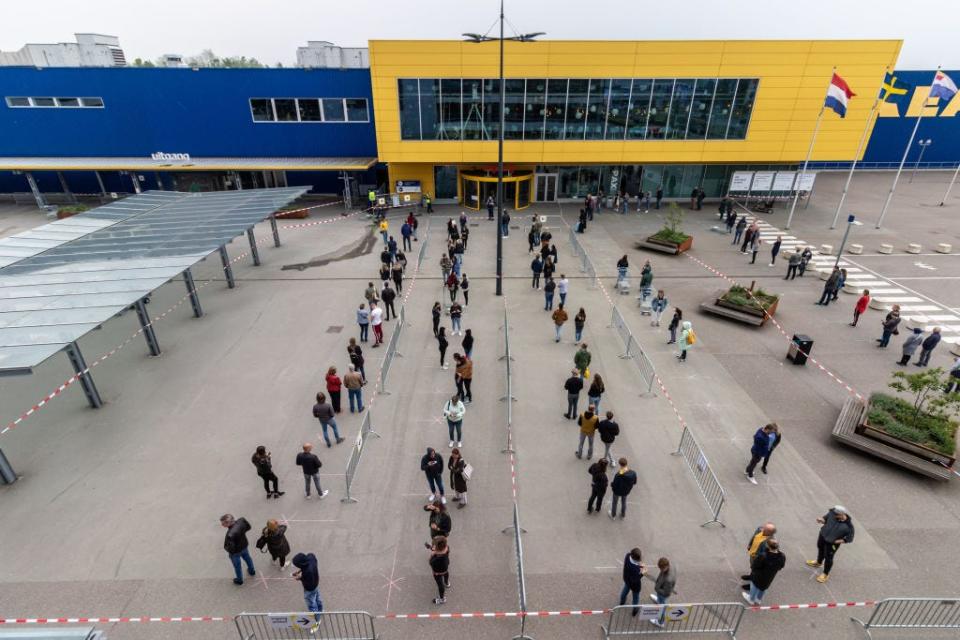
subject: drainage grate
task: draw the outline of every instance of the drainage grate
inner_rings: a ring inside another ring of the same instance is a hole
[[[326,333],[339,333],[342,331],[343,327],[342,325],[332,325],[327,328]]]

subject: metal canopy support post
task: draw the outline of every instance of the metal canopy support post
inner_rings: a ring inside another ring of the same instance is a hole
[[[233,273],[228,254],[225,245],[221,245],[219,249],[225,275],[227,280],[228,288],[235,288],[235,282]]]
[[[100,173],[99,171],[94,171],[95,176],[102,195],[106,196],[107,192]]]
[[[2,450],[0,450],[0,481],[3,484],[14,484],[17,480],[17,476],[16,474]]]
[[[203,312],[197,292],[191,270],[188,268],[183,273],[183,278],[188,292],[195,317],[199,318],[203,316]]]
[[[60,185],[62,190],[65,195],[69,197],[72,202],[76,202],[76,199],[71,191],[64,175],[62,171],[58,171],[57,174]]]
[[[147,311],[145,302],[143,297],[134,304],[150,353],[153,356],[159,356],[161,352],[149,315]]]
[[[240,174],[238,171],[231,171],[233,181],[234,180],[237,191],[243,190],[242,182]]]
[[[273,235],[274,243],[275,247],[280,247],[281,245],[279,233],[275,214],[271,214],[269,218],[271,229]]]
[[[91,407],[96,409],[102,407],[103,403],[95,384],[88,370],[88,368],[76,342],[71,342],[64,348],[70,361]]]
[[[32,193],[35,199],[38,208],[43,209],[48,205],[44,197],[40,191],[33,176],[32,172],[27,171],[23,173],[27,180]]]
[[[254,266],[260,266],[261,264],[257,245],[253,228],[247,229],[247,234],[250,246]]]

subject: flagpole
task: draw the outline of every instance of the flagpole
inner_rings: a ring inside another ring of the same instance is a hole
[[[849,189],[855,169],[864,147],[868,136],[875,113],[877,112],[880,101],[880,92],[878,92],[868,117],[858,145],[856,153],[845,183],[830,229],[835,229],[841,212],[842,207]],[[885,67],[884,81],[889,71],[889,67]]]
[[[822,102],[820,111],[817,118],[806,158],[801,171],[796,180],[794,186],[795,194],[785,227],[785,229],[789,230],[799,198],[800,191],[799,187],[803,177],[805,175],[809,163],[826,106],[825,96]],[[837,67],[833,67],[828,84],[827,89],[829,90],[831,84]]]
[[[950,183],[949,184],[945,194],[939,206],[944,206],[945,202],[946,202],[960,171],[960,163],[957,168]]]
[[[882,223],[893,197],[897,183],[901,174],[911,148],[915,137],[929,100],[929,92],[928,97],[923,100],[918,117],[901,160],[899,167],[892,184],[885,203],[875,227],[877,229],[881,228]],[[940,70],[942,66],[938,65],[930,85],[931,90],[937,74]]]

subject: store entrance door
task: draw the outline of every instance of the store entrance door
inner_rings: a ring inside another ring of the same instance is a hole
[[[535,195],[535,201],[540,202],[552,202],[556,201],[557,191],[557,184],[558,174],[536,174]]]

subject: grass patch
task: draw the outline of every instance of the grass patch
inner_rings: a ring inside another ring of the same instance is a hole
[[[682,232],[666,228],[664,228],[651,236],[650,237],[651,240],[656,241],[679,245],[686,241],[690,236]]]
[[[925,413],[916,414],[912,404],[902,399],[878,392],[871,395],[867,422],[872,426],[900,439],[932,449],[948,456],[954,456],[956,449],[956,434],[958,427],[957,422],[945,416],[936,416]]]
[[[733,285],[720,299],[730,304],[755,309],[761,311],[767,311],[778,300],[778,296],[774,294],[770,294],[759,288],[751,293],[745,288],[739,285]]]

